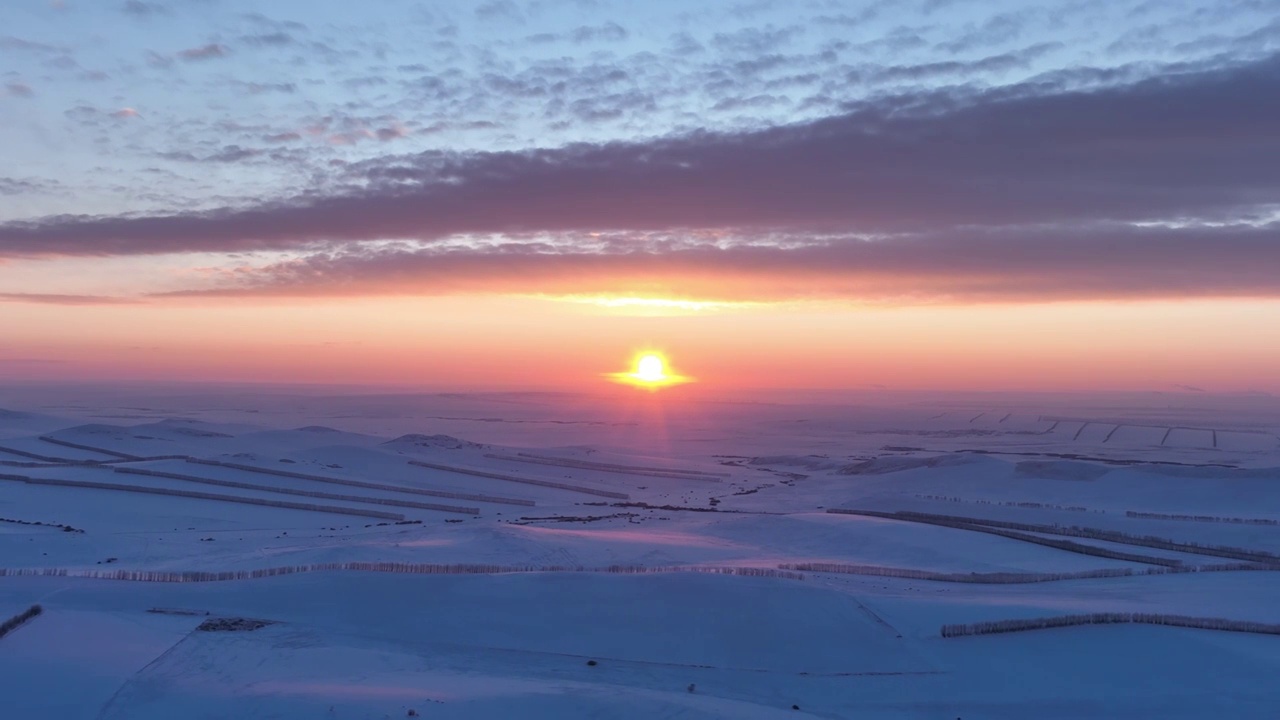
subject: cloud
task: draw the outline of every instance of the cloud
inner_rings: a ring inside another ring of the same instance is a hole
[[[1065,80],[1043,79],[1010,88],[891,96],[816,122],[733,133],[700,132],[644,142],[577,145],[520,152],[454,153],[436,151],[353,163],[323,185],[333,189],[251,207],[140,217],[63,216],[0,226],[0,256],[56,254],[95,255],[291,248],[314,243],[411,238],[429,242],[466,233],[645,231],[727,228],[755,232],[874,234],[928,233],[973,227],[993,228],[1198,218],[1224,220],[1264,212],[1280,195],[1280,65],[1280,55],[1254,62],[1214,68],[1183,67],[1151,79],[1089,91],[1064,89]],[[377,136],[376,128],[394,128],[393,121],[325,117],[315,132],[337,142]]]
[[[0,357],[0,365],[34,365],[59,364],[66,363],[68,360],[62,359],[35,357],[16,357],[12,358],[6,357]]]
[[[1265,226],[1165,229],[1124,226],[1069,230],[1047,227],[879,238],[799,238],[771,237],[752,244],[696,245],[648,236],[592,248],[590,238],[576,238],[567,245],[529,242],[470,247],[430,248],[350,248],[318,253],[264,267],[222,272],[217,289],[185,291],[176,295],[312,296],[317,295],[430,295],[455,293],[638,294],[712,300],[755,301],[840,298],[871,302],[984,302],[1211,297],[1280,297],[1280,224]]]
[[[1028,67],[1031,62],[1062,47],[1062,43],[1047,42],[1037,44],[1015,51],[989,56],[975,60],[956,61],[951,60],[909,65],[867,67],[852,71],[849,75],[849,79],[856,82],[886,83],[919,82],[941,77],[963,77],[986,73],[996,73]]]
[[[343,86],[352,89],[356,89],[364,87],[372,87],[384,85],[388,83],[387,79],[379,76],[361,76],[347,79],[341,82]]]
[[[226,56],[229,52],[226,46],[215,43],[211,43],[205,45],[180,51],[176,55],[186,61],[199,61],[220,58]]]
[[[704,53],[706,49],[704,45],[687,32],[683,32],[673,35],[669,40],[669,49],[670,53],[676,56],[691,56]]]
[[[268,17],[260,13],[251,12],[240,15],[242,19],[258,28],[280,31],[286,30],[293,31],[305,31],[309,28],[303,23],[291,20],[280,20]]]
[[[241,42],[252,46],[261,47],[278,47],[290,45],[296,42],[295,38],[291,35],[282,31],[254,34],[241,37]]]
[[[147,51],[146,56],[146,61],[148,65],[158,68],[165,68],[173,65],[173,58],[153,51]]]
[[[0,176],[0,195],[18,195],[22,194],[52,192],[58,184],[51,181],[31,178],[16,178]]]
[[[269,93],[276,93],[291,94],[297,91],[297,85],[292,82],[262,83],[256,82],[249,82],[242,85],[247,92],[254,95]]]
[[[744,54],[754,56],[769,54],[775,52],[794,41],[799,35],[803,34],[803,28],[794,26],[781,28],[769,26],[762,28],[749,27],[726,33],[717,33],[711,40],[712,45],[727,52]]]
[[[308,134],[324,138],[329,145],[336,146],[354,145],[365,140],[377,140],[385,142],[407,137],[411,132],[409,127],[394,117],[386,115],[370,117],[340,114],[332,114],[319,118],[305,129]]]
[[[626,29],[616,23],[609,22],[599,26],[581,26],[572,31],[570,37],[574,43],[602,42],[619,42],[626,39],[629,35]]]
[[[125,107],[109,112],[92,106],[84,105],[78,105],[64,111],[63,115],[73,121],[88,126],[99,126],[103,124],[105,118],[109,118],[116,121],[127,121],[137,118],[141,118],[141,114],[135,108]]]
[[[490,0],[477,6],[474,12],[477,18],[484,21],[506,20],[519,23],[524,23],[524,14],[518,6],[510,0]]]
[[[655,111],[658,103],[652,94],[640,91],[616,92],[576,100],[567,104],[568,111],[579,120],[590,122],[617,120]]]
[[[68,47],[28,40],[10,35],[0,35],[0,50],[8,50],[29,52],[39,54],[64,54],[70,51]]]
[[[138,299],[106,296],[32,293],[0,293],[0,302],[64,305],[102,305],[133,304],[145,301]]]
[[[159,3],[149,2],[144,2],[141,0],[126,0],[121,7],[122,12],[137,17],[148,17],[159,14],[168,14],[169,8]]]
[[[405,137],[410,133],[404,125],[394,125],[377,129],[375,132],[376,138],[384,142]]]
[[[15,97],[31,98],[35,95],[34,90],[27,84],[20,82],[11,82],[6,84],[5,88],[8,94]]]
[[[991,47],[1017,38],[1023,31],[1024,26],[1034,11],[1022,10],[1017,12],[1000,14],[989,18],[979,27],[969,27],[952,39],[939,45],[940,49],[952,54],[967,52],[979,48]]]
[[[187,151],[172,151],[159,153],[160,157],[170,160],[185,162],[216,163],[235,163],[255,158],[263,155],[266,151],[254,148],[247,148],[237,145],[227,145],[209,154],[199,156]]]

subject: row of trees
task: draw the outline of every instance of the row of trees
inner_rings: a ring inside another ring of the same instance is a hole
[[[0,479],[19,480],[28,484],[106,490],[181,497],[300,510],[359,516],[398,521],[405,520],[402,514],[340,506],[290,502],[248,497],[160,488],[92,481],[79,481],[45,478],[37,478],[0,474]]]
[[[674,469],[654,468],[638,466],[630,466],[601,463],[562,458],[553,458],[522,453],[516,455],[496,454],[485,454],[487,458],[510,461],[599,471],[640,476],[719,482],[719,478],[700,471],[683,471]]]
[[[827,512],[866,515],[955,527],[964,529],[995,528],[1082,538],[1180,552],[1221,557],[1245,561],[1269,563],[1280,563],[1280,556],[1269,552],[1228,546],[1206,545],[1189,541],[1176,541],[1155,536],[1138,536],[1119,531],[1077,526],[1065,526],[1053,524],[1037,524],[960,516],[904,511],[890,513],[875,511],[839,509],[831,509]],[[1161,559],[1157,564],[1166,564],[1168,559]]]
[[[138,460],[143,459],[139,456],[120,452],[79,443],[63,440],[49,436],[40,436],[40,440],[50,443],[70,448],[82,450],[110,456],[120,459],[127,460]]]
[[[0,568],[0,577],[14,576],[61,577],[147,582],[188,583],[255,579],[314,572],[337,571],[351,571],[408,574],[457,575],[562,572],[624,574],[676,573],[682,572],[804,580],[803,573],[771,568],[726,566],[646,566],[612,565],[603,567],[472,564],[447,564],[351,561],[338,563],[325,563],[244,570],[218,571],[104,570],[54,568]]]
[[[21,613],[9,618],[0,624],[0,638],[2,638],[27,622],[43,613],[43,607],[36,603]]]
[[[604,497],[625,500],[630,499],[628,494],[589,487],[538,479],[521,477],[512,475],[444,465],[415,460],[409,460],[409,464],[432,469],[512,482],[541,486]]]
[[[1123,577],[1144,574],[1159,574],[1163,568],[1152,568],[1146,571],[1137,571],[1127,568],[1114,568],[1072,572],[1050,573],[1023,573],[1003,572],[981,573],[944,573],[914,569],[850,564],[824,563],[787,563],[778,566],[783,569],[813,572],[824,572],[889,577],[946,582],[988,584],[1018,584],[1080,579]]]
[[[1149,512],[1126,511],[1125,515],[1130,518],[1187,521],[1223,523],[1244,524],[1277,526],[1280,522],[1274,519],[1227,517],[1178,514],[1168,514]]]
[[[1250,571],[1280,571],[1280,565],[1265,565],[1253,563],[1232,563],[1194,566],[1154,567],[1140,569],[1122,568],[1112,568],[1071,572],[1049,573],[1024,573],[1004,572],[982,573],[945,573],[915,569],[838,563],[786,563],[778,565],[780,569],[814,572],[825,572],[946,582],[985,584],[1020,584],[1069,580],[1209,572]]]
[[[584,468],[603,469],[610,469],[629,472],[634,471],[641,471],[664,472],[685,475],[692,475],[716,478],[725,478],[730,477],[731,473],[716,471],[707,471],[694,469],[646,466],[642,466],[565,458],[558,458],[522,452],[517,453],[519,457],[558,461],[566,464]]]
[[[213,460],[187,458],[187,462],[196,464],[220,467],[249,472],[355,487],[408,494],[502,504],[525,506],[534,506],[535,502],[528,500],[492,496],[480,494],[459,493],[388,484],[338,478],[291,471],[274,469]]]
[[[688,572],[804,580],[804,572],[826,572],[947,582],[986,584],[1016,584],[1081,579],[1124,577],[1193,572],[1272,570],[1279,568],[1250,564],[1229,564],[1193,567],[1133,569],[1124,568],[1058,573],[943,573],[906,568],[830,563],[786,563],[774,568],[736,566],[658,566],[612,565],[601,567],[546,565],[449,564],[352,561],[229,571],[98,570],[55,568],[0,568],[0,576],[45,576],[154,582],[207,582],[254,579],[313,572],[336,571],[354,571],[405,574],[500,574],[546,572],[576,572],[630,574]]]
[[[58,463],[75,463],[77,462],[68,458],[54,457],[10,447],[6,446],[0,446],[0,452],[45,462]]]
[[[955,496],[946,496],[916,493],[916,497],[923,499],[960,503],[986,505],[994,505],[1032,509],[1047,509],[1077,512],[1091,512],[1105,515],[1105,510],[1096,509],[1092,510],[1082,506],[1065,506],[1047,503],[1027,501],[996,501],[980,499],[966,499]]]
[[[1280,635],[1280,624],[1271,624],[1249,621],[1148,613],[1091,613],[1084,614],[1025,619],[1015,619],[967,624],[942,625],[941,634],[943,638],[1015,632],[1085,625],[1110,624],[1146,624],[1228,631]]]
[[[53,523],[38,521],[30,521],[18,519],[4,518],[0,518],[1,522],[30,526],[51,527],[56,528],[65,532],[82,534],[86,531],[66,524]]]
[[[283,494],[313,497],[323,499],[363,503],[473,515],[480,515],[479,508],[417,502],[408,500],[350,495],[307,490],[207,478],[176,473],[135,468],[114,468],[116,473],[173,479],[188,482]]]
[[[1110,559],[1169,567],[1181,566],[1181,560],[1126,552],[1064,540],[1056,540],[1007,529],[1003,526],[1012,525],[1028,528],[1035,528],[1039,532],[1045,532],[1042,528],[1052,528],[1052,526],[1035,526],[1019,523],[1006,523],[994,520],[991,524],[971,518],[911,512],[887,512],[836,508],[827,510],[828,513],[857,515],[907,521],[984,533],[1081,554]]]

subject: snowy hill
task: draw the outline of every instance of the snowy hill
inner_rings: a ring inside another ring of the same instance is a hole
[[[623,425],[612,408],[575,403],[567,416],[556,398],[501,404],[490,398],[445,398],[393,422],[385,395],[366,408],[358,397],[335,399],[312,419],[284,413],[275,426],[251,422],[253,406],[189,417],[103,422],[111,406],[64,417],[12,408],[0,416],[0,614],[7,618],[38,604],[44,611],[0,638],[0,682],[14,718],[772,717],[1211,717],[1229,695],[1232,717],[1274,717],[1279,708],[1280,633],[1280,458],[1273,429],[1255,412],[1246,428],[1229,410],[1194,413],[1208,440],[1171,415],[1163,432],[1140,431],[1105,413],[1070,424],[1041,412],[975,407],[847,408],[834,405],[680,406]],[[1100,624],[945,638],[941,626],[1090,614],[1197,619],[1188,625]]]

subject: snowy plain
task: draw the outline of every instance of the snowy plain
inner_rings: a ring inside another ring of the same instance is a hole
[[[1280,635],[1140,624],[1093,625],[943,638],[942,625],[1094,613],[1140,613],[1280,624],[1280,398],[1180,393],[1098,396],[933,395],[878,392],[720,398],[695,392],[408,394],[233,388],[11,388],[0,395],[0,621],[38,603],[45,611],[0,639],[0,682],[5,718],[776,718],[1272,718],[1280,716]],[[228,630],[225,618],[267,621],[258,629]]]

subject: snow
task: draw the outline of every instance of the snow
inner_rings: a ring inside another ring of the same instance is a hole
[[[946,573],[1058,573],[1147,567],[957,528],[826,512],[833,508],[910,511],[1046,525],[1071,525],[1280,553],[1280,404],[1256,398],[1142,398],[899,397],[735,402],[500,394],[370,397],[232,393],[66,398],[10,390],[0,396],[0,446],[81,463],[47,467],[0,449],[0,472],[403,512],[408,524],[290,509],[0,480],[0,570],[64,569],[68,576],[0,576],[0,614],[9,617],[38,602],[46,611],[0,641],[0,691],[15,718],[398,718],[527,718],[1030,717],[1271,718],[1280,713],[1280,637],[1155,626],[1092,626],[943,640],[940,625],[1094,612],[1147,612],[1279,623],[1280,573],[1264,570],[1108,577],[1023,584],[985,584],[809,572],[801,579],[711,573],[717,568],[774,570],[781,564],[830,563]],[[271,577],[203,582],[149,582],[83,577],[113,571],[248,571],[285,566],[305,570]],[[170,459],[133,461],[41,440],[42,436],[133,456],[175,455],[386,486],[366,488]],[[501,566],[521,572],[438,574],[309,568],[353,562]],[[273,489],[476,506],[479,516],[276,493]],[[627,494],[629,501],[412,465],[412,461]],[[1203,566],[1230,560],[1072,537],[1094,546]],[[253,632],[196,631],[205,618],[260,618],[274,623]],[[500,496],[536,503],[530,506],[434,499],[397,488]],[[252,490],[112,471],[119,466],[259,485]],[[1251,520],[1237,523],[1128,517],[1129,511]],[[71,525],[83,533],[7,520]],[[645,568],[650,572],[608,572],[610,566]]]

